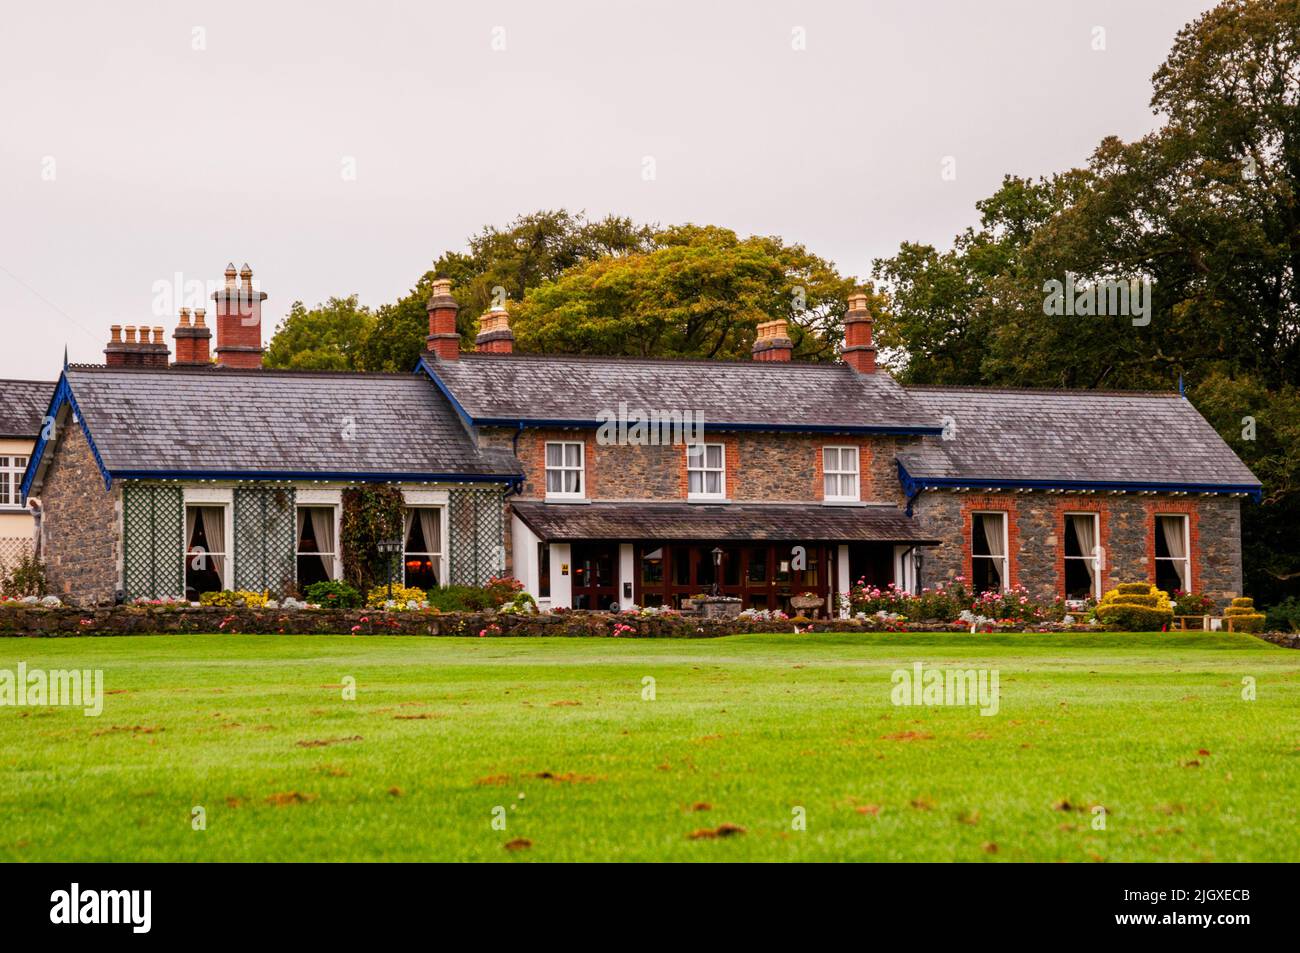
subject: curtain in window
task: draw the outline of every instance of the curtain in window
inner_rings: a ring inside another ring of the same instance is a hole
[[[403,534],[404,544],[404,551],[410,551],[411,541],[411,533],[415,515],[415,511],[408,508],[403,512],[404,526]]]
[[[1004,576],[1004,564],[1005,551],[1003,535],[1003,524],[1004,514],[980,514],[981,527],[986,538],[990,556],[997,557],[992,561],[996,569],[999,583],[1005,587],[1006,583]]]
[[[324,554],[320,558],[327,578],[334,579],[334,555],[335,551],[334,538],[334,510],[330,508],[311,508],[309,511],[311,516],[313,533],[315,537],[318,551]],[[299,513],[300,522],[303,518],[304,511],[300,508]]]
[[[307,510],[300,506],[297,511],[297,548],[298,552],[302,552],[307,518]]]
[[[421,529],[424,536],[427,553],[441,553],[440,526],[440,519],[441,511],[432,507],[419,510]]]
[[[1179,588],[1185,591],[1190,590],[1189,581],[1185,578],[1186,572],[1186,559],[1187,553],[1184,535],[1185,521],[1180,517],[1163,517],[1159,520],[1164,541],[1171,557],[1179,582]]]
[[[210,549],[216,549],[225,550],[224,508],[219,506],[202,508],[205,533],[207,537]],[[226,586],[223,555],[211,555],[212,568],[221,580],[222,586]]]
[[[1077,514],[1070,517],[1082,555],[1086,557],[1084,564],[1088,572],[1092,591],[1096,592],[1096,545],[1095,518],[1091,515]]]
[[[194,507],[187,507],[185,519],[186,527],[185,531],[186,535],[186,551],[187,569],[191,566],[192,555],[195,549],[196,545],[195,539],[198,522],[199,510]]]

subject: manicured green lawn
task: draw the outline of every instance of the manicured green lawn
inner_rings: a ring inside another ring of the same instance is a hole
[[[231,636],[0,640],[0,668],[103,668],[106,693],[101,717],[66,708],[0,708],[0,860],[1068,860],[1295,860],[1300,848],[1300,655],[1242,635],[1194,634],[1147,636],[786,635],[683,641]],[[1000,711],[988,718],[973,707],[901,707],[891,704],[891,672],[915,663],[999,670]],[[747,829],[733,836],[691,839],[690,833],[727,824]],[[1256,679],[1257,701],[1242,700],[1243,676]],[[1106,830],[1093,830],[1094,804],[1107,808]],[[206,830],[192,830],[193,807],[206,810]],[[347,676],[356,681],[356,700],[342,698]],[[654,700],[643,699],[645,677],[654,678]],[[803,808],[807,829],[794,829],[795,808]],[[493,829],[494,808],[507,830]],[[506,850],[518,838],[532,846]]]

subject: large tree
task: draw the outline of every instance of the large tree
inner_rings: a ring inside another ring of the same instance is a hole
[[[360,350],[371,333],[375,322],[374,315],[353,295],[345,298],[332,298],[310,310],[300,301],[293,302],[289,314],[276,328],[265,357],[267,367],[304,369],[355,370],[360,368]]]
[[[601,258],[568,270],[556,279],[533,288],[512,312],[518,347],[530,351],[648,356],[730,358],[748,357],[759,321],[787,318],[797,355],[812,360],[831,360],[853,279],[841,277],[829,263],[799,245],[787,245],[778,238],[756,236],[742,239],[726,228],[686,225],[657,231],[652,249]]]
[[[958,236],[948,252],[910,243],[874,266],[891,299],[878,324],[904,379],[925,382],[1169,389],[1182,378],[1192,399],[1265,483],[1265,504],[1245,509],[1247,589],[1269,601],[1300,585],[1300,545],[1286,528],[1300,518],[1300,461],[1295,450],[1296,386],[1300,380],[1300,6],[1294,0],[1227,0],[1180,31],[1167,60],[1153,76],[1152,110],[1166,119],[1161,128],[1133,143],[1103,139],[1085,167],[1033,183],[1009,176],[995,195],[980,204],[981,225]],[[1147,279],[1152,289],[1150,324],[1136,325],[1127,317],[1063,317],[1044,314],[1045,283],[1068,276],[1080,286],[1105,280]]]

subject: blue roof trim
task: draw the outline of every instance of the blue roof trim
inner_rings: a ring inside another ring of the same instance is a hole
[[[423,371],[450,403],[467,427],[473,428],[475,424],[473,419],[450,391],[445,384],[422,356],[415,371]]]
[[[704,430],[835,433],[940,436],[944,431],[943,426],[859,426],[791,424],[711,423],[705,422]],[[597,429],[608,422],[603,420],[583,419],[492,417],[474,418],[460,403],[426,360],[421,358],[417,369],[425,372],[450,402],[467,426],[494,426],[526,428],[566,427],[588,429]]]
[[[112,475],[118,479],[205,480],[317,481],[367,483],[397,482],[460,483],[498,483],[508,485],[522,482],[523,476],[504,474],[483,474],[371,472],[367,473],[332,471],[269,471],[165,470],[116,470]]]
[[[51,437],[57,438],[57,427],[51,428],[48,422],[56,420],[59,412],[65,404],[70,405],[88,443],[94,459],[108,489],[112,487],[112,475],[106,466],[91,434],[84,415],[80,409],[64,371],[61,375],[47,410],[38,441],[30,458],[21,487],[22,498],[26,501]]]
[[[900,481],[909,502],[926,487],[949,488],[970,488],[993,487],[1004,489],[1116,490],[1130,492],[1237,494],[1244,493],[1257,502],[1262,501],[1262,486],[1258,484],[1202,484],[1114,481],[1022,480],[1011,480],[999,478],[918,478],[909,473],[901,460],[896,460]]]

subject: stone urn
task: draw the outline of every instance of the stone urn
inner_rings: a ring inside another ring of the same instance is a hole
[[[801,595],[791,597],[790,602],[791,607],[796,610],[798,614],[806,614],[810,609],[814,614],[825,607],[825,601],[822,597],[816,596],[812,596]]]

